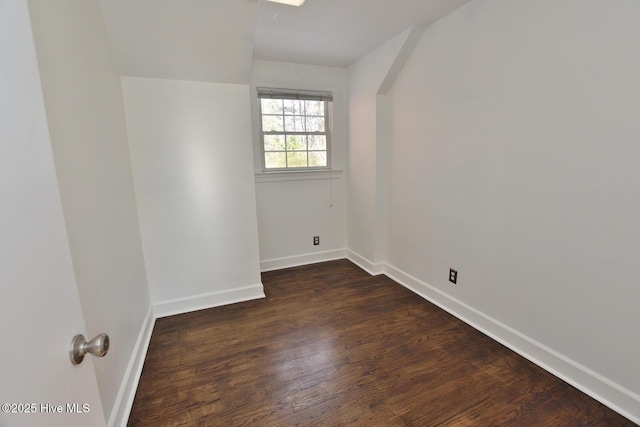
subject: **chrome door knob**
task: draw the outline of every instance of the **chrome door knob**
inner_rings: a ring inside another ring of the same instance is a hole
[[[89,342],[86,341],[83,335],[79,334],[73,338],[70,352],[70,356],[72,364],[76,365],[82,362],[87,353],[92,354],[97,357],[102,357],[106,355],[109,349],[110,340],[107,334],[102,333],[98,335]]]

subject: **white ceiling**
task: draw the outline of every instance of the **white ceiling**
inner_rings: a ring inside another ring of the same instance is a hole
[[[471,0],[307,0],[305,4],[299,8],[258,0],[254,47],[254,59],[270,60],[342,67],[346,67],[381,44],[415,24],[431,24]]]
[[[342,67],[347,66],[377,46],[415,24],[430,24],[471,0],[309,0],[300,8],[257,0],[99,0],[120,73],[128,76],[151,77],[224,82],[245,82],[249,81],[252,59],[257,59]]]

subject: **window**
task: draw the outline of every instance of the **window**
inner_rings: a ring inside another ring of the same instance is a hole
[[[261,133],[263,160],[264,171],[314,169],[328,169],[330,165],[329,103],[332,99],[331,93],[258,88],[258,93],[260,109]]]

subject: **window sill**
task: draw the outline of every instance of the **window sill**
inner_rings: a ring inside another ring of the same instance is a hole
[[[337,179],[341,177],[342,170],[314,170],[310,171],[285,171],[269,172],[255,173],[255,181],[257,184],[262,183],[276,182],[293,181],[316,180],[333,179]]]

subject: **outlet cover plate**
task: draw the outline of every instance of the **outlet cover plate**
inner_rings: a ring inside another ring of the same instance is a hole
[[[457,282],[457,278],[458,274],[457,270],[451,269],[450,268],[449,277],[449,281],[456,285]]]

